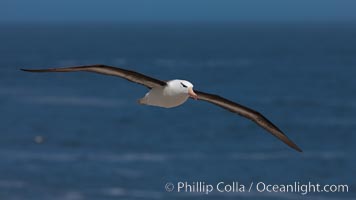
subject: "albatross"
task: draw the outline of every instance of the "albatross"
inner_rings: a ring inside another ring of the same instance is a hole
[[[117,76],[142,85],[146,86],[149,90],[144,97],[138,100],[139,104],[170,108],[178,106],[186,102],[188,98],[205,101],[213,104],[251,120],[269,132],[274,136],[292,148],[302,153],[302,150],[293,142],[275,125],[260,113],[252,109],[217,95],[194,90],[193,89],[193,85],[190,81],[176,79],[168,81],[163,81],[137,72],[130,70],[104,65],[89,65],[85,66],[79,66],[59,68],[39,69],[20,69],[29,72],[76,72],[81,71],[92,72],[106,75]]]

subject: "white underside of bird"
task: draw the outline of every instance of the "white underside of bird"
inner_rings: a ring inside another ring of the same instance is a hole
[[[187,101],[189,97],[195,98],[196,100],[197,96],[193,90],[193,85],[188,81],[175,79],[177,80],[174,80],[168,81],[166,86],[155,87],[150,90],[145,96],[138,101],[140,104],[169,108],[175,107],[180,105]]]

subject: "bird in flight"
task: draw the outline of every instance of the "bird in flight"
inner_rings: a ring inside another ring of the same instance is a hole
[[[214,104],[234,113],[238,114],[253,121],[292,148],[302,153],[302,150],[293,142],[276,126],[261,114],[254,110],[217,95],[194,90],[193,89],[193,84],[188,81],[176,79],[168,81],[164,81],[133,71],[125,69],[104,65],[90,65],[86,66],[80,66],[60,68],[40,69],[20,69],[29,72],[76,72],[81,71],[92,72],[106,75],[117,76],[142,85],[146,86],[149,90],[144,97],[138,100],[139,104],[170,108],[178,106],[184,103],[188,98],[192,98],[196,100],[202,100]]]

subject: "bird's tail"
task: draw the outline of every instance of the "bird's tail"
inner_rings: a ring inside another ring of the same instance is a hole
[[[140,98],[142,99],[138,99],[137,102],[138,103],[142,105],[147,105],[147,99],[145,98]]]

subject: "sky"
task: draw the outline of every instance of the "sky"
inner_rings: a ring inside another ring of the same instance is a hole
[[[0,0],[0,22],[91,22],[95,21],[120,22],[235,22],[258,21],[356,21],[356,0],[59,0]]]

